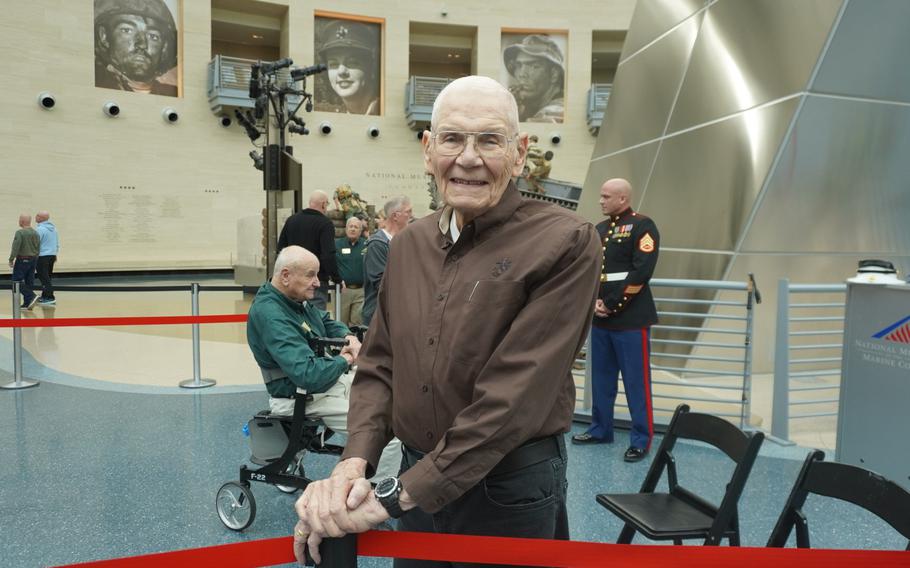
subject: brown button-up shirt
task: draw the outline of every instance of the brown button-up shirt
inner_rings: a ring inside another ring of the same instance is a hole
[[[575,406],[575,389],[571,366],[587,334],[597,290],[601,259],[600,241],[593,226],[569,211],[542,202],[523,199],[512,184],[495,207],[464,226],[456,243],[449,234],[450,207],[413,223],[393,240],[375,314],[360,355],[352,390],[348,420],[349,435],[344,457],[363,457],[375,468],[382,448],[394,433],[405,445],[428,454],[400,478],[403,486],[423,511],[434,513],[478,483],[504,456],[528,440],[568,431]]]

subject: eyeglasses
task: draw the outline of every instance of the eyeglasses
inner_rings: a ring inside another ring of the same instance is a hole
[[[483,157],[490,158],[501,157],[506,153],[512,139],[501,133],[479,132],[440,131],[433,135],[438,153],[445,156],[458,156],[465,150],[469,138],[473,138],[473,149]]]

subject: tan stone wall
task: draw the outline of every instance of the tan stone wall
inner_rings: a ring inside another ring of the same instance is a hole
[[[173,98],[94,88],[92,9],[90,0],[32,0],[7,5],[0,26],[0,80],[4,112],[0,125],[0,212],[0,243],[14,232],[17,213],[49,209],[61,235],[60,271],[229,267],[237,250],[237,220],[258,213],[265,203],[260,172],[253,169],[247,154],[252,147],[238,125],[224,130],[208,107],[206,66],[211,59],[211,3],[207,0],[183,0],[182,97]],[[404,119],[404,89],[408,76],[408,46],[410,21],[477,26],[475,53],[478,73],[499,78],[501,28],[569,30],[566,123],[559,125],[526,124],[526,130],[548,140],[550,132],[559,131],[563,141],[557,148],[551,177],[583,183],[594,142],[585,125],[586,96],[590,81],[592,29],[627,29],[635,0],[560,3],[538,0],[496,3],[472,0],[446,4],[447,16],[440,15],[442,3],[413,0],[390,2],[346,0],[318,3],[289,0],[267,2],[289,6],[281,43],[298,65],[313,63],[313,21],[314,9],[385,18],[384,49],[384,113],[378,117],[314,112],[304,117],[314,134],[288,137],[303,165],[305,192],[347,183],[372,203],[380,204],[391,195],[403,193],[412,197],[417,215],[426,213],[428,202],[419,143]],[[37,106],[36,95],[49,90],[57,97],[57,107],[48,113]],[[123,109],[117,120],[104,116],[101,106],[112,99]],[[174,107],[181,116],[176,124],[165,124],[160,114],[164,107]],[[321,120],[331,121],[334,130],[328,138],[315,133]],[[365,134],[369,125],[379,126],[382,135],[374,141]]]

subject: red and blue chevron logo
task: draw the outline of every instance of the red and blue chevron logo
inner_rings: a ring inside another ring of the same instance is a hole
[[[905,344],[910,344],[910,315],[875,333],[872,337],[878,339],[882,339],[887,341]]]

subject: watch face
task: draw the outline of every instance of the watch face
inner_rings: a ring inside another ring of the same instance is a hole
[[[380,498],[392,495],[396,490],[398,483],[398,478],[390,477],[379,482],[375,488],[376,495]]]

